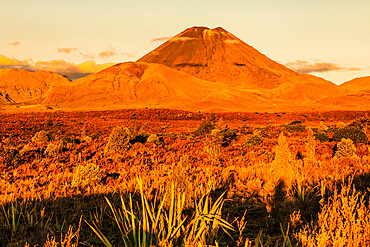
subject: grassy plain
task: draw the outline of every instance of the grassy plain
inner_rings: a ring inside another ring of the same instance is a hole
[[[370,246],[370,227],[368,189],[370,185],[370,154],[367,138],[369,119],[364,112],[244,113],[220,113],[216,114],[157,109],[135,110],[1,114],[0,135],[0,246],[101,246],[105,245],[124,246],[188,246]]]

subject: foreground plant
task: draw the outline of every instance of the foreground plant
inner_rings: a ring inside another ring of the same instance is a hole
[[[129,197],[129,202],[127,206],[121,195],[121,208],[114,207],[110,201],[106,198],[106,200],[112,212],[115,223],[118,227],[123,244],[127,247],[148,246],[191,246],[198,245],[215,244],[215,240],[219,228],[223,228],[227,233],[227,230],[234,230],[230,224],[221,218],[221,211],[224,203],[223,194],[212,205],[210,201],[209,195],[203,196],[196,206],[195,212],[189,220],[187,216],[183,217],[183,210],[185,202],[185,194],[175,195],[174,185],[172,183],[169,208],[165,208],[165,196],[161,199],[156,195],[152,203],[149,202],[143,191],[143,186],[142,179],[137,179],[140,191],[141,201],[137,205],[139,212],[135,211],[131,194]],[[86,222],[100,239],[106,247],[114,246],[98,227],[94,221],[93,225]]]
[[[335,191],[333,196],[330,198],[329,203],[324,205],[318,216],[318,220],[317,224],[308,226],[298,234],[298,237],[303,246],[370,246],[370,208],[365,203],[365,196],[356,191],[350,181],[349,184],[343,186],[340,192]]]

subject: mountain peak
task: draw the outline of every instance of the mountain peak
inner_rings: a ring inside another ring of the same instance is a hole
[[[213,29],[206,27],[199,27],[195,26],[187,29],[171,38],[166,42],[151,52],[139,59],[138,62],[159,63],[178,70],[183,71],[204,80],[222,82],[234,86],[244,88],[273,88],[279,85],[282,77],[296,75],[298,74],[284,66],[275,62],[259,52],[232,34],[221,27],[217,27]]]
[[[230,33],[221,27],[217,27],[213,29],[208,28],[208,27],[199,26],[195,26],[185,30],[179,34],[170,39],[170,42],[172,39],[172,41],[180,39],[180,41],[185,41],[185,39],[181,40],[181,38],[188,37],[194,39],[206,39],[207,36],[217,36],[217,39],[233,39],[237,37],[228,35]]]

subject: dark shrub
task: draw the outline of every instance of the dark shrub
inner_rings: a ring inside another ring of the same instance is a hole
[[[212,130],[216,128],[216,118],[215,114],[211,114],[206,117],[206,118],[201,124],[197,130],[193,133],[197,136],[206,134],[210,134]]]
[[[227,147],[230,143],[233,140],[237,138],[237,130],[233,129],[229,129],[227,126],[225,129],[220,132],[221,142],[221,146],[223,147]]]
[[[261,136],[257,135],[253,135],[251,136],[245,140],[244,145],[248,147],[251,147],[262,144],[263,140]]]
[[[105,153],[115,152],[118,153],[122,153],[126,150],[130,148],[131,146],[132,145],[138,142],[142,143],[146,142],[148,136],[144,133],[138,128],[127,128],[122,126],[118,126],[113,129],[109,137],[108,143],[105,147]]]
[[[347,139],[351,139],[354,143],[367,143],[368,141],[367,135],[366,135],[364,131],[358,128],[351,126],[346,126],[346,127],[339,129],[335,132],[334,131],[333,140],[336,142],[340,142],[343,138]]]
[[[355,127],[360,129],[366,132],[368,128],[369,125],[370,127],[370,119],[366,113],[364,117],[362,117],[358,118],[353,121],[349,126]]]
[[[319,132],[314,134],[315,139],[319,140],[321,142],[326,142],[330,140],[330,138],[326,133],[322,132]]]
[[[291,133],[294,132],[301,132],[305,131],[306,127],[303,124],[299,123],[293,123],[295,124],[290,124],[286,125],[286,130]],[[295,120],[294,122],[296,122]]]

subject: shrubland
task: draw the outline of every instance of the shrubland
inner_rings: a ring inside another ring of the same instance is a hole
[[[3,114],[0,129],[0,246],[188,246],[367,246],[369,242],[369,189],[370,153],[367,136],[367,116],[364,112],[264,113],[226,113],[210,114],[158,109],[92,112],[71,112]]]

